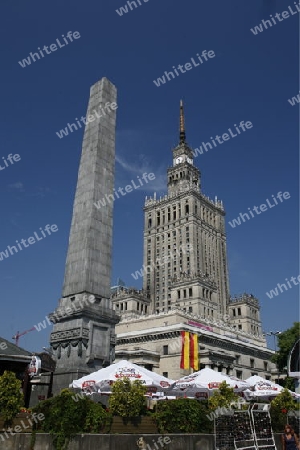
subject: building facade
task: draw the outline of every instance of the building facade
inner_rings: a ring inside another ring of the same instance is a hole
[[[209,367],[244,379],[255,374],[271,379],[276,370],[275,365],[269,362],[273,352],[267,348],[266,341],[262,333],[259,301],[251,294],[246,293],[238,297],[230,297],[226,243],[225,212],[222,202],[216,198],[212,200],[203,194],[201,186],[201,175],[193,160],[193,152],[186,140],[183,106],[181,101],[180,108],[180,125],[179,144],[173,150],[172,167],[167,169],[167,194],[160,198],[146,198],[144,208],[144,249],[143,290],[127,289],[123,286],[114,290],[112,297],[115,310],[121,315],[121,321],[116,327],[116,359],[128,359],[175,380],[191,371],[180,369],[181,349],[181,331],[187,331],[198,334],[200,368]]]
[[[152,312],[163,312],[169,310],[177,302],[181,304],[188,298],[197,298],[197,303],[193,302],[194,312],[208,315],[226,314],[229,297],[229,285],[226,252],[226,242],[224,218],[225,214],[222,203],[218,200],[212,201],[201,192],[201,173],[194,165],[192,151],[186,142],[184,127],[183,107],[181,103],[180,110],[180,143],[173,151],[173,166],[167,171],[168,185],[168,194],[163,198],[158,200],[150,198],[146,200],[144,210],[145,214],[144,235],[144,265],[147,269],[144,278],[143,287],[147,297],[151,299],[152,305]],[[157,262],[151,271],[151,261]],[[185,287],[187,276],[189,286],[186,291]],[[160,264],[161,260],[165,261],[167,256],[167,264]]]

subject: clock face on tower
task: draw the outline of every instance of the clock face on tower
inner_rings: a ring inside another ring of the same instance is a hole
[[[181,157],[177,157],[175,160],[175,164],[179,164],[183,161],[183,157],[179,156]]]
[[[187,162],[190,164],[193,164],[193,160],[189,158],[187,158]]]

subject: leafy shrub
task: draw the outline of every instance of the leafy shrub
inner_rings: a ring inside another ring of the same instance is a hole
[[[208,403],[210,409],[215,410],[215,409],[224,407],[229,409],[232,403],[237,403],[239,399],[239,396],[234,393],[233,388],[231,388],[227,385],[226,381],[223,381],[217,390],[213,392],[213,394],[209,399]]]
[[[284,389],[275,399],[271,401],[271,407],[270,412],[272,423],[272,427],[275,432],[283,432],[284,427],[287,422],[288,424],[287,415],[288,411],[299,410],[299,404],[293,398],[291,394],[288,389]]]
[[[53,443],[56,450],[63,450],[67,449],[69,441],[76,433],[93,432],[101,432],[109,421],[109,416],[100,404],[95,403],[86,397],[79,397],[68,389],[63,389],[60,394],[52,398],[39,403],[36,407],[33,408],[33,412],[39,413],[43,413],[45,417],[44,421],[37,424],[35,427],[42,431],[53,435]]]
[[[105,426],[110,428],[112,419],[111,415],[103,409],[102,405],[92,402],[89,406],[85,421],[85,427],[84,431],[88,433],[99,433],[100,431],[104,431]]]
[[[128,378],[123,378],[115,382],[112,387],[112,393],[109,398],[109,408],[112,414],[126,418],[131,418],[140,416],[146,414],[146,402],[145,395],[147,388],[138,380],[132,381]]]
[[[183,398],[181,399],[161,401],[157,402],[156,411],[153,415],[155,419],[159,432],[160,433],[212,433],[213,423],[209,421],[207,416],[209,412],[207,406],[207,402]]]
[[[0,378],[0,413],[4,420],[4,426],[7,427],[11,425],[14,418],[20,412],[21,408],[24,404],[24,397],[21,391],[21,381],[17,379],[13,372],[5,371]]]

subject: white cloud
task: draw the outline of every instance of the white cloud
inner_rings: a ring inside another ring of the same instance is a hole
[[[124,171],[135,177],[143,175],[143,173],[152,173],[155,175],[155,179],[147,184],[143,184],[142,190],[147,191],[160,193],[165,192],[166,188],[166,179],[165,168],[161,167],[156,168],[152,166],[146,156],[140,153],[138,162],[132,162],[126,161],[121,155],[116,155],[116,161]]]
[[[24,186],[22,182],[18,182],[11,184],[7,185],[7,188],[10,190],[16,190],[20,192],[23,192],[24,190]]]

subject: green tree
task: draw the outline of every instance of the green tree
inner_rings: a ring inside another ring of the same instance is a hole
[[[277,364],[279,370],[282,371],[287,365],[288,358],[289,354],[297,340],[300,338],[300,322],[294,322],[294,325],[290,328],[278,335],[278,346],[279,350],[276,353],[272,358],[272,361]]]
[[[140,416],[146,413],[146,404],[145,393],[147,392],[147,388],[138,380],[131,382],[129,378],[123,378],[115,382],[112,387],[112,393],[109,398],[109,407],[112,414],[120,416],[124,418],[131,418]]]
[[[208,418],[209,411],[206,401],[199,401],[195,399],[181,398],[182,399],[170,400],[164,400],[157,402],[156,411],[153,415],[157,425],[159,433],[209,433],[213,432],[213,423]]]
[[[294,345],[300,336],[300,322],[294,322],[294,325],[290,328],[278,335],[278,346],[279,350],[272,357],[272,362],[276,363],[278,368],[280,372],[285,372],[286,370],[289,355]],[[283,386],[291,390],[294,390],[294,380],[288,376],[284,381]]]
[[[274,431],[281,432],[287,422],[287,412],[292,411],[299,409],[299,405],[293,398],[291,394],[288,389],[284,389],[275,399],[271,401],[271,408],[270,412],[272,421],[272,426]]]
[[[215,410],[215,409],[223,407],[228,408],[230,407],[231,403],[235,403],[239,401],[239,396],[234,393],[233,388],[231,388],[227,385],[226,381],[223,381],[220,385],[218,389],[219,390],[214,391],[212,396],[210,397],[208,402],[209,406],[210,409]]]
[[[14,418],[20,411],[20,409],[24,404],[24,397],[21,391],[21,381],[17,379],[14,373],[6,370],[0,378],[0,413],[4,420],[4,426],[7,427],[11,425]]]
[[[104,410],[102,406],[93,402],[87,396],[78,396],[68,389],[63,389],[60,394],[50,399],[40,402],[37,406],[33,408],[33,412],[44,414],[45,419],[37,424],[35,428],[46,433],[50,433],[53,437],[53,445],[56,450],[64,450],[68,448],[69,441],[77,434],[87,432],[87,433],[94,432],[98,433],[102,432],[110,420],[109,414]]]

